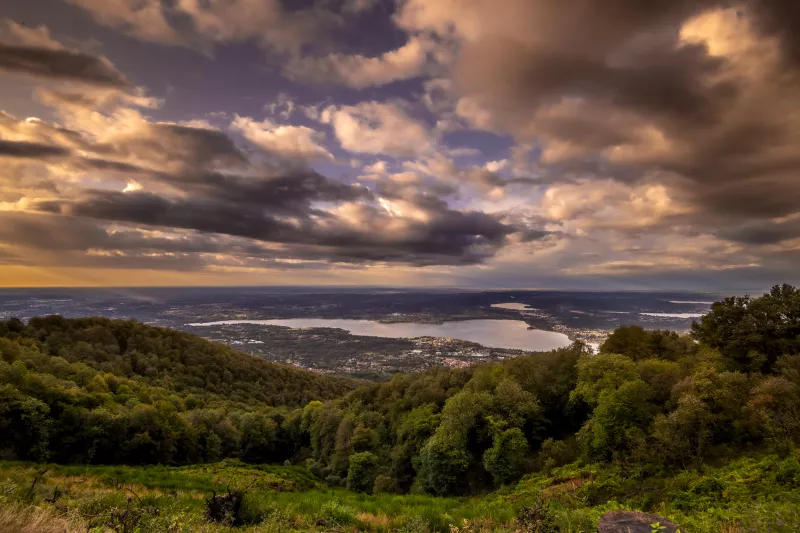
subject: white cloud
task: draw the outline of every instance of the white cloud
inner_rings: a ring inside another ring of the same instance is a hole
[[[488,161],[485,165],[486,170],[493,173],[499,172],[508,166],[508,160],[504,159],[505,160]]]
[[[311,160],[326,159],[334,159],[331,153],[321,145],[325,138],[325,134],[304,126],[280,125],[266,119],[260,123],[249,117],[237,116],[231,124],[231,128],[241,132],[244,137],[252,143],[266,151],[286,158]]]
[[[52,50],[64,50],[65,48],[62,44],[52,38],[48,29],[46,26],[40,26],[35,28],[21,25],[9,19],[0,19],[0,42],[16,46],[24,46],[49,49]]]
[[[636,185],[627,185],[610,180],[598,181],[587,180],[576,184],[563,184],[551,186],[544,194],[538,209],[545,219],[559,223],[566,229],[586,231],[592,228],[622,230],[648,228],[652,229],[668,217],[690,214],[691,208],[672,196],[667,188],[657,183],[644,183]]]
[[[400,48],[385,53],[378,57],[368,57],[361,55],[350,55],[335,53],[320,58],[312,57],[298,58],[291,61],[284,70],[291,78],[320,83],[328,82],[341,84],[358,89],[374,86],[381,86],[397,81],[415,78],[423,73],[427,56],[424,44],[419,38],[413,37]]]
[[[353,106],[330,106],[323,111],[320,118],[323,123],[331,125],[342,147],[351,152],[387,155],[398,157],[413,157],[429,151],[433,144],[429,131],[423,123],[409,116],[405,111],[394,103],[363,102]]]
[[[271,114],[279,117],[284,120],[288,120],[293,114],[297,107],[292,98],[287,93],[280,93],[277,97],[275,101],[265,105],[263,109],[267,111]]]

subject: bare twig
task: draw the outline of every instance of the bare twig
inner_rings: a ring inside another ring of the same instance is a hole
[[[132,488],[128,487],[127,487],[124,489],[130,492],[130,493],[134,495],[141,505],[142,501],[141,499],[138,495]]]
[[[36,475],[32,481],[31,485],[26,495],[26,500],[32,500],[34,496],[35,492],[35,488],[37,484],[42,478],[50,469],[49,467],[42,470],[38,471]]]

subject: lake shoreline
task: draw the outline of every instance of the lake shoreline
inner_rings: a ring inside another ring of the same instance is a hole
[[[524,320],[502,319],[476,319],[456,321],[448,321],[441,324],[433,324],[413,322],[397,323],[383,323],[373,320],[349,319],[307,319],[239,319],[189,323],[187,327],[195,328],[240,325],[256,325],[285,327],[297,329],[323,328],[346,330],[350,335],[400,339],[439,338],[444,339],[454,339],[477,344],[485,348],[519,350],[527,352],[542,352],[565,347],[572,343],[571,339],[563,333],[533,328]]]

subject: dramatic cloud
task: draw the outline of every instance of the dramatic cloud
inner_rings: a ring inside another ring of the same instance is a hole
[[[0,75],[36,82],[29,101],[11,84],[0,120],[0,262],[43,267],[60,264],[206,272],[215,269],[347,269],[355,283],[364,277],[501,286],[588,286],[648,284],[760,288],[778,281],[800,282],[796,267],[800,254],[800,5],[792,0],[571,0],[440,0],[291,2],[282,0],[68,0],[53,5],[53,17],[79,21],[73,35],[7,21],[0,24]],[[131,37],[124,44],[90,40],[108,36],[108,27]],[[133,87],[114,64],[131,68],[129,76],[148,87]]]
[[[661,209],[679,204],[683,223],[697,231],[707,231],[752,243],[789,238],[795,225],[773,219],[796,216],[800,199],[798,184],[800,119],[794,110],[799,103],[796,32],[791,30],[799,15],[796,3],[776,1],[748,2],[732,7],[719,2],[630,2],[626,1],[562,3],[509,1],[500,10],[491,2],[470,2],[469,10],[461,0],[435,2],[406,1],[396,19],[409,31],[427,31],[461,42],[454,74],[460,96],[456,112],[474,127],[512,135],[520,142],[540,144],[542,170],[572,178],[576,173],[626,182],[649,183],[645,199],[656,191],[663,201],[634,216],[636,228],[660,232]],[[554,187],[545,194],[542,208],[552,210],[554,200],[564,208],[558,211],[564,224],[591,208],[597,214],[610,209],[609,186],[598,197],[586,191],[599,191],[588,182],[566,197],[564,187]],[[716,233],[719,224],[730,228]]]
[[[45,158],[49,156],[60,156],[67,155],[70,151],[64,148],[35,143],[25,142],[13,142],[0,140],[0,157],[41,158]]]
[[[81,226],[75,238],[90,233],[94,263],[107,256],[123,264],[123,257],[138,257],[136,265],[145,263],[115,234],[104,241],[108,223],[155,231],[188,231],[195,235],[216,235],[281,246],[280,256],[304,260],[359,263],[366,262],[396,262],[419,265],[440,264],[468,264],[487,260],[518,229],[484,213],[452,210],[445,202],[432,197],[412,195],[402,200],[377,199],[368,189],[332,180],[308,168],[262,165],[250,160],[225,133],[213,128],[151,122],[129,109],[124,113],[104,117],[104,131],[92,131],[94,121],[86,125],[92,135],[38,121],[15,121],[11,116],[4,116],[5,131],[39,141],[3,142],[1,155],[54,162],[48,180],[59,185],[58,195],[46,190],[30,192],[25,202],[7,205],[6,212],[26,213],[26,217],[7,219],[7,227],[18,235],[44,233],[57,217]],[[257,145],[264,143],[267,155],[282,147],[281,156],[305,154],[273,142],[274,137],[258,138],[267,126],[251,122],[240,117],[233,124]],[[148,247],[170,249],[169,253],[191,253],[186,249],[168,248],[168,243],[149,239]],[[75,239],[62,241],[71,250],[76,248]],[[21,245],[5,233],[5,243]],[[102,175],[103,187],[90,185]],[[263,250],[258,250],[260,260],[270,256]],[[86,225],[92,219],[100,226]],[[44,241],[44,249],[55,248]],[[162,253],[153,255],[163,261]]]
[[[51,38],[46,27],[29,28],[5,19],[0,21],[0,71],[37,77],[47,79],[81,82],[86,84],[119,88],[127,88],[131,85],[113,66],[107,59],[88,55],[65,47]]]
[[[88,11],[98,23],[118,29],[141,40],[167,45],[180,46],[207,50],[210,45],[222,42],[255,40],[280,51],[296,52],[305,44],[321,39],[320,34],[339,24],[339,18],[336,13],[319,9],[298,9],[288,8],[279,0],[177,0],[173,2],[165,2],[161,0],[65,0]]]

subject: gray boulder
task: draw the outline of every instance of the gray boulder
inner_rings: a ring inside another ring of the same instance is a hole
[[[658,515],[632,511],[613,511],[604,514],[600,519],[598,529],[598,533],[652,533],[654,530],[660,533],[675,533],[680,530],[678,525]],[[658,523],[663,529],[651,527],[653,523]],[[681,533],[687,532],[681,530]]]

